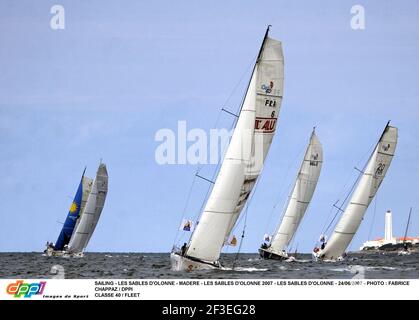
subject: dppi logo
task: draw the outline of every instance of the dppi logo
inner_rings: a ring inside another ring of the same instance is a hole
[[[271,93],[272,91],[273,85],[274,87],[274,82],[272,81],[270,81],[269,86],[264,84],[261,86],[262,90],[266,91],[264,92],[267,93]]]
[[[38,283],[25,283],[21,280],[14,282],[8,285],[6,290],[8,294],[13,295],[15,296],[13,297],[19,298],[23,296],[25,298],[29,298],[33,296],[31,295],[41,295],[43,292],[45,288],[46,282],[42,281]]]

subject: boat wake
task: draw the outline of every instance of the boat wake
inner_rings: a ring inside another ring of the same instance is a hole
[[[294,262],[297,263],[309,263],[314,262],[310,259],[297,259],[293,257],[288,258],[290,259],[285,260],[285,262],[290,263]]]
[[[269,270],[267,268],[263,268],[245,267],[241,267],[229,268],[223,267],[222,270],[230,271],[247,272],[264,272]]]

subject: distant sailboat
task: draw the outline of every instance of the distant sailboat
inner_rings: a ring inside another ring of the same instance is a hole
[[[95,181],[89,178],[84,176],[84,172],[72,204],[59,236],[55,244],[51,243],[47,243],[47,248],[44,252],[49,256],[58,256],[65,255],[82,256],[85,249],[94,231],[99,219],[104,206],[108,188],[108,177],[106,165],[101,163],[98,169]]]
[[[412,208],[410,208],[405,232],[402,245],[403,245],[403,249],[398,252],[398,255],[410,255],[410,252],[408,243],[406,241],[407,236],[410,224],[411,218]]]
[[[197,269],[220,268],[219,258],[222,248],[236,223],[242,210],[246,203],[260,173],[274,135],[283,95],[283,56],[281,42],[268,37],[269,26],[265,34],[253,71],[241,109],[236,126],[216,180],[199,221],[192,235],[188,244],[185,243],[181,250],[174,250],[171,254],[172,270],[192,270]]]
[[[281,223],[269,245],[264,243],[259,250],[260,256],[265,259],[273,259],[280,260],[289,258],[287,249],[294,236],[301,221],[309,205],[317,185],[321,170],[323,161],[323,148],[313,129],[311,137],[295,182],[293,190],[283,217]]]
[[[321,242],[323,242],[323,249],[315,248],[313,252],[313,257],[325,260],[334,260],[344,258],[345,252],[349,246],[363,219],[366,211],[369,205],[373,199],[385,176],[390,165],[395,152],[397,141],[398,132],[397,128],[390,126],[388,122],[379,140],[364,169],[361,173],[361,177],[343,214],[335,228],[330,240],[326,243],[325,237],[323,235]]]

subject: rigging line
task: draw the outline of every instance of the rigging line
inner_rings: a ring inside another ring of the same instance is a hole
[[[257,189],[258,185],[263,173],[263,169],[262,169],[253,187],[248,199],[245,204],[246,208],[243,210],[247,210],[245,212],[246,215],[244,219],[245,219],[245,223],[246,225],[247,213],[248,207],[249,207],[253,199],[255,193]],[[240,224],[243,218],[243,215],[240,215],[237,222],[236,222],[234,227],[232,229],[231,233],[235,233],[234,232],[239,224]]]
[[[253,59],[252,61],[242,75],[230,94],[224,103],[224,106],[227,105],[233,95],[236,91],[239,86],[248,72],[253,63]],[[208,199],[211,189],[212,191],[213,184],[211,184],[208,188],[199,210],[195,217],[196,222],[199,218],[200,214],[201,214],[205,204]],[[212,181],[215,181],[216,177],[217,176],[222,163],[222,159],[220,159],[217,164],[216,168],[212,176]],[[218,113],[214,128],[218,127],[219,122],[221,115],[223,111],[223,108],[221,108]],[[229,143],[224,146],[221,155],[224,155],[228,147]],[[195,175],[201,171],[204,166],[202,163],[198,168],[195,174]],[[236,119],[234,119],[231,125],[231,129],[233,129],[235,125]]]
[[[254,63],[254,59],[253,58],[249,65],[244,72],[235,86],[227,99],[224,104],[224,107],[228,103],[235,92]],[[202,211],[206,202],[207,202],[209,195],[213,187],[212,183],[208,188],[198,213],[198,218]],[[215,181],[221,167],[223,159],[219,159],[215,170],[212,176],[212,181]],[[232,134],[229,139],[229,143],[225,145],[221,153],[221,156],[225,155],[225,154],[230,143]],[[230,133],[234,129],[237,121],[238,117],[235,117],[230,126]],[[219,111],[215,127],[217,127],[220,117],[223,111],[222,107]],[[239,106],[239,110],[240,110],[243,102],[247,93],[247,89],[242,99],[242,101]],[[200,171],[203,166],[201,166]]]
[[[239,104],[239,108],[237,113],[235,114],[237,115],[232,122],[230,126],[230,132],[231,134],[229,139],[229,143],[224,146],[224,151],[223,149],[221,155],[224,156],[227,151],[229,144],[230,146],[231,139],[234,133],[233,131],[235,128],[238,121],[243,103],[247,94],[247,90],[243,93],[243,97],[241,103]],[[212,181],[215,181],[219,173],[223,159],[219,159],[217,166],[214,172],[212,177]],[[239,82],[234,89],[235,90],[236,90],[238,86],[242,81],[244,77],[245,76],[252,65],[254,60],[252,60],[252,62],[249,66],[246,71],[242,76]],[[212,189],[212,185],[210,185],[207,192],[205,199],[204,197],[204,202],[201,207],[200,211],[202,211],[204,204],[207,200],[211,189]],[[224,112],[223,111],[223,107],[221,110],[220,108],[220,113]],[[230,99],[231,95],[230,96],[226,102]]]
[[[240,115],[241,111],[243,107],[246,96],[246,94],[248,91],[249,90],[252,79],[252,77],[255,71],[258,64],[262,58],[263,51],[270,29],[270,24],[267,28],[262,41],[259,51],[256,57],[256,59],[254,59],[253,67],[251,76],[249,80],[239,109],[237,113],[236,114]]]
[[[352,186],[350,190],[346,196],[343,202],[342,201],[342,206],[344,205],[350,196],[353,192],[358,182],[363,174],[361,173],[360,173],[357,178],[355,182]],[[322,233],[324,234],[327,233],[327,232],[333,223],[337,216],[337,215],[342,211],[338,209],[332,220],[327,227]]]
[[[403,242],[403,244],[405,244],[408,231],[410,223],[412,210],[412,208],[411,206],[409,213],[408,219],[405,231]]]
[[[325,221],[321,229],[321,234],[323,234],[323,232],[325,229],[327,225],[328,221],[330,221],[330,219],[332,215],[335,208],[334,206],[331,206],[329,213],[326,220]]]
[[[368,164],[369,160],[368,160],[367,160],[363,167],[362,171],[360,171],[357,177],[350,190],[346,195],[340,207],[343,207],[354,190],[359,181],[362,176],[365,169]],[[325,230],[324,231],[324,227],[322,230],[322,234],[326,234],[329,229],[340,212],[342,212],[342,210],[341,209],[337,209],[337,211],[334,216],[332,220],[329,224]],[[376,147],[378,143],[376,143],[374,148]],[[339,201],[339,200],[334,204],[336,205]],[[362,158],[365,158],[366,153]],[[361,160],[357,162],[359,163],[363,160]],[[333,208],[332,207],[331,212],[333,212]],[[371,147],[369,150],[370,153],[371,149]],[[327,221],[327,219],[325,224],[326,226]],[[372,157],[370,155],[369,159]]]
[[[300,220],[299,223],[299,227],[295,233],[293,241],[298,235],[300,230],[302,230],[305,222],[306,220],[307,214],[311,208],[312,204],[312,201],[318,185],[320,179],[322,168],[323,167],[320,167],[315,184],[314,189],[311,196],[310,201],[306,208],[303,216]],[[314,171],[315,169],[310,166],[309,167],[309,174],[307,180],[307,181],[314,182],[313,177]],[[309,190],[306,188],[304,192],[304,199],[306,196],[306,192]],[[317,166],[316,169],[317,171]]]
[[[273,216],[280,202],[283,202],[284,193],[292,187],[293,183],[291,182],[285,187],[284,187],[280,194],[280,197],[277,198],[279,199],[273,206],[264,230],[267,234],[269,230],[269,226],[273,225],[272,224]],[[283,216],[285,212],[286,206],[287,206],[292,195],[292,191],[287,195],[285,203],[283,203],[279,219],[279,223],[281,221]],[[277,228],[273,231],[275,232]],[[288,179],[288,178],[289,177],[285,178]]]
[[[224,104],[224,106],[227,106],[228,103],[232,97],[234,93],[235,93],[239,86],[242,82],[244,78],[247,74],[253,65],[255,60],[254,57],[249,64],[245,71],[241,76],[239,80],[233,89],[233,90],[228,97]]]
[[[368,162],[368,160],[365,161],[364,158],[365,160],[370,153],[371,155],[373,151],[377,144],[373,144],[364,155],[363,154],[357,163],[356,162],[355,168],[359,167],[359,165],[363,162],[365,163],[364,168],[365,170],[366,165]],[[347,194],[346,191],[348,184],[349,184],[352,177],[353,176],[351,171],[348,172],[347,178],[345,183],[341,189],[337,194],[338,194],[338,199],[344,196]],[[326,219],[325,226],[327,222],[327,220]],[[342,207],[343,205],[345,203],[342,203]],[[338,202],[340,200],[336,201]]]
[[[366,167],[367,167],[369,162],[373,156],[374,152],[374,150],[378,147],[381,140],[384,134],[387,127],[386,128],[380,137],[380,138],[376,144],[375,145],[371,154],[368,159],[359,175],[358,180],[359,180],[361,176],[362,176],[365,171]],[[349,249],[353,243],[356,238],[357,240],[359,236],[359,232],[357,232],[351,240],[348,247]],[[377,191],[375,195],[376,196],[378,191]],[[367,208],[368,210],[368,207]]]
[[[191,196],[196,179],[196,175],[194,175],[193,180],[188,193],[185,205],[183,209],[181,219],[178,225],[179,227],[182,222],[186,212]],[[179,229],[180,229],[178,226],[175,236],[173,244],[176,244],[176,241],[178,240],[178,236],[180,231]]]
[[[249,203],[248,201],[246,208],[244,218],[244,224],[240,241],[238,250],[235,256],[233,263],[232,269],[234,270],[236,263],[238,259],[238,257],[240,253],[244,238],[245,234],[245,232],[247,225],[247,218]]]
[[[353,243],[354,243],[358,240],[360,236],[360,232],[356,232],[350,242],[348,246],[347,250],[345,250],[345,252],[352,251]],[[369,240],[368,238],[367,240]]]
[[[249,197],[242,209],[241,211],[244,211],[245,213],[248,211],[246,211],[248,207],[249,206],[254,194],[254,189],[255,191],[259,179],[258,179],[255,184]],[[230,233],[230,234],[234,234],[240,224],[244,218],[244,214],[240,214],[237,221],[236,222]]]
[[[181,220],[179,224],[179,226],[182,222],[186,212],[187,208],[189,205],[190,200],[196,180],[197,176],[204,166],[204,165],[200,163],[195,171],[194,177],[189,191],[187,197],[187,198],[182,214]],[[220,110],[219,109],[215,123],[214,127],[217,127],[222,111]],[[179,240],[178,237],[180,231],[178,227],[176,234],[175,233],[174,245]],[[198,216],[199,218],[199,213],[193,217],[194,219],[194,223],[196,223]]]
[[[226,103],[230,99],[233,93],[237,88],[247,73],[249,69],[253,66],[251,75],[241,101],[238,108],[238,112],[235,112],[237,116],[232,123],[230,132],[234,130],[238,122],[239,117],[250,86],[254,72],[261,56],[261,54],[267,38],[269,30],[269,26],[266,31],[259,51],[256,57],[252,60],[247,69],[242,75],[238,83],[235,87],[234,90],[227,100]],[[201,213],[205,204],[208,199],[210,191],[211,191],[213,186],[211,184],[208,189],[205,197],[200,209]],[[220,160],[214,173],[212,181],[215,181],[219,173],[221,166],[222,161]],[[230,144],[232,135],[231,135],[229,143],[225,148]],[[223,155],[225,154],[223,151]],[[219,111],[222,112],[222,110]]]
[[[232,124],[232,131],[236,126],[246,97],[252,78],[253,74],[256,68],[257,63],[258,63],[269,31],[269,26],[268,28],[263,39],[261,47],[257,56],[257,58],[255,62],[253,62],[254,60],[252,59],[252,63],[249,65],[253,65],[253,70],[241,102],[239,106],[239,111],[241,111],[236,114],[239,116],[235,118]],[[204,206],[209,196],[210,191],[211,191],[213,186],[211,184],[208,189],[205,197],[200,209],[200,213],[198,213],[199,216],[202,211]],[[218,175],[221,165],[222,161],[219,161],[215,173],[214,171],[213,179],[211,180],[216,181],[215,180]],[[234,89],[235,90],[241,82],[244,77],[247,73],[247,69],[246,71],[242,76],[239,82]],[[233,93],[232,93],[227,100],[229,100]],[[231,136],[230,138],[230,143],[231,141]],[[222,112],[222,110],[219,111]]]
[[[286,191],[290,189],[293,184],[294,186],[293,182],[291,182],[287,185],[283,186],[281,191],[280,191],[278,199],[274,205],[271,211],[264,229],[265,233],[267,233],[268,229],[271,224],[273,217],[275,211],[277,207],[283,200],[284,195]],[[305,147],[302,147],[295,157],[294,158],[289,164],[284,178],[279,181],[287,181],[289,178],[291,174],[292,170],[296,163],[302,152],[304,152]],[[284,211],[285,208],[283,208],[287,205],[290,195],[291,197],[291,193],[288,194],[287,200],[283,206],[280,218],[282,218]]]
[[[305,220],[306,222],[307,213],[310,208],[312,199],[310,199],[310,201],[306,208],[305,207],[304,213],[301,211],[298,213],[303,216],[301,217],[300,217],[297,228],[290,242],[290,248],[292,244],[293,245],[297,238],[300,230],[301,231],[303,228]],[[304,196],[303,197],[305,198],[307,190],[307,187],[304,192]],[[313,169],[309,168],[309,172],[310,171]],[[317,187],[317,183],[316,184],[316,185],[315,189]],[[297,248],[298,246],[298,241],[297,243]],[[313,194],[314,196],[314,191]]]
[[[272,235],[271,242],[272,243],[280,228],[283,220],[286,213],[287,208],[291,200],[292,195],[294,187],[292,189],[291,186],[295,186],[295,182],[292,184],[290,183],[287,189],[290,189],[289,193],[286,199],[287,199],[283,204],[280,213],[279,221],[278,221],[276,226]]]

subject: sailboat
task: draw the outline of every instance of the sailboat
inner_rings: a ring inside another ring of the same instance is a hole
[[[48,242],[46,250],[44,251],[47,256],[77,256],[82,257],[85,249],[95,229],[102,212],[107,194],[108,188],[108,175],[106,165],[102,163],[99,166],[96,176],[94,180],[85,176],[85,169],[78,187],[77,191],[62,229],[55,244]]]
[[[408,214],[408,219],[404,236],[402,246],[403,244],[403,248],[398,253],[398,255],[410,255],[411,252],[410,252],[408,244],[406,242],[407,235],[409,228],[411,218],[412,208],[410,208],[409,215]]]
[[[264,243],[259,250],[260,256],[265,259],[272,259],[281,260],[290,258],[286,250],[290,244],[307,209],[311,200],[317,185],[321,170],[323,161],[323,151],[322,146],[313,128],[309,143],[307,148],[290,197],[284,214],[281,222],[272,240],[269,244]]]
[[[269,30],[268,26],[257,57],[232,137],[212,189],[198,223],[188,243],[184,244],[181,250],[174,248],[171,254],[172,271],[222,268],[219,260],[222,248],[228,238],[238,219],[262,170],[263,164],[274,136],[283,96],[284,61],[281,42],[268,37]]]
[[[361,172],[359,180],[348,204],[335,228],[330,240],[327,243],[324,236],[322,236],[322,248],[314,248],[313,255],[314,259],[331,260],[340,260],[347,256],[345,252],[349,246],[363,219],[367,209],[379,188],[390,166],[396,149],[398,134],[398,128],[390,126],[390,122],[388,122],[380,138],[365,167]]]

